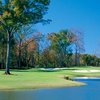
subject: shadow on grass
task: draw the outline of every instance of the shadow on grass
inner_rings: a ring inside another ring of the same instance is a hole
[[[53,70],[42,70],[39,68],[35,68],[23,69],[10,69],[11,72],[59,72],[63,70],[67,70],[65,71],[70,70],[77,70],[79,69],[75,68],[66,67],[66,69]],[[5,69],[1,70],[1,71],[5,71],[3,70]]]
[[[66,68],[68,69],[63,69],[66,70],[79,70],[76,68]]]
[[[74,75],[74,77],[85,77],[87,75]]]
[[[29,69],[25,70],[27,69],[23,70],[15,69],[13,71],[13,69],[10,71],[15,72],[58,72],[62,70],[51,70],[49,71],[50,70],[46,70],[34,69]]]

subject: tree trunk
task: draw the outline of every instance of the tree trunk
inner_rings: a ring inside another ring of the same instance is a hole
[[[5,62],[4,61],[4,57],[5,59],[4,55],[5,53],[4,54],[5,48],[4,43],[5,45],[4,36],[3,34],[2,41],[2,45],[1,58],[1,62],[2,60],[1,65],[2,70],[4,67]]]
[[[10,35],[12,34],[8,33],[8,37],[7,46],[7,52],[6,61],[6,65],[5,74],[9,75],[10,73],[9,64],[10,66],[10,48],[11,40],[11,36]]]
[[[1,59],[2,63],[1,68],[4,68],[4,43],[2,49],[2,55],[1,53],[2,57],[2,61]]]
[[[40,66],[40,52],[39,43],[37,44],[38,48],[37,46],[38,52],[38,66]]]
[[[31,53],[31,66],[34,67],[34,54],[33,56],[34,52],[33,50]]]
[[[75,66],[79,65],[78,64],[78,46],[76,44],[75,51]]]
[[[21,40],[20,40],[18,53],[19,53],[18,56],[18,66],[20,69],[21,65]]]
[[[18,68],[22,67],[21,66],[21,51],[19,47],[19,51],[18,60]]]

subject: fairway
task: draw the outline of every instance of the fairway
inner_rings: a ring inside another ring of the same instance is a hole
[[[0,71],[0,90],[10,90],[14,89],[12,90],[24,89],[28,89],[43,88],[61,87],[75,86],[79,86],[84,84],[82,83],[80,83],[69,80],[64,79],[64,76],[67,76],[71,78],[74,77],[87,77],[85,76],[91,77],[96,76],[94,77],[99,76],[100,76],[100,73],[77,73],[72,71],[77,70],[81,70],[79,69],[84,70],[82,69],[88,70],[93,69],[100,70],[100,68],[96,67],[83,67],[85,68],[81,67],[80,68],[78,67],[72,67],[74,68],[69,68],[65,70],[51,71],[41,71],[38,69],[21,70],[13,70],[11,71],[12,75],[3,75],[4,71]]]

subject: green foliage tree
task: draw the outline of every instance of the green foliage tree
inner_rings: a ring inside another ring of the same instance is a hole
[[[6,46],[6,41],[7,43],[6,39],[6,35],[2,33],[4,33],[2,29],[2,27],[0,27],[0,68],[4,68],[5,62],[5,56],[6,50],[5,52]]]
[[[71,57],[67,55],[70,54],[71,49],[70,46],[73,42],[73,38],[74,34],[68,30],[62,30],[58,33],[52,33],[48,35],[48,37],[50,41],[51,45],[50,48],[51,48],[56,51],[58,58],[62,58],[58,61],[60,66],[66,66],[66,63],[67,57]]]
[[[0,25],[7,35],[7,51],[6,66],[5,74],[10,74],[9,66],[10,60],[10,53],[11,41],[13,37],[13,33],[14,35],[17,31],[17,30],[21,29],[21,26],[29,24],[35,24],[41,22],[45,22],[44,18],[43,20],[43,15],[47,12],[48,8],[48,6],[50,2],[49,0],[19,0],[21,1],[17,0],[0,0]]]
[[[82,56],[81,54],[81,59],[84,65],[87,66],[96,66],[96,63],[100,62],[99,61],[99,58],[95,57],[97,56],[87,54],[83,54]],[[98,61],[98,62],[97,62],[97,61]]]

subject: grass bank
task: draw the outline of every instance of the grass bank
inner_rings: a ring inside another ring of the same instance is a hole
[[[71,81],[70,80],[66,80],[65,81],[64,76],[74,77],[83,76],[89,76],[91,77],[96,76],[100,76],[100,73],[78,73],[74,72],[74,70],[78,70],[82,69],[83,71],[83,69],[87,70],[85,69],[89,70],[91,69],[100,70],[100,68],[95,67],[95,68],[90,67],[82,68],[84,67],[79,68],[75,67],[73,68],[69,68],[65,70],[53,71],[48,72],[46,71],[41,71],[38,69],[21,70],[13,70],[10,72],[14,75],[6,75],[2,74],[4,73],[4,71],[0,71],[0,90],[8,90],[29,89],[41,88],[50,87],[48,88],[55,87],[63,87],[76,86],[83,85],[83,83]]]

